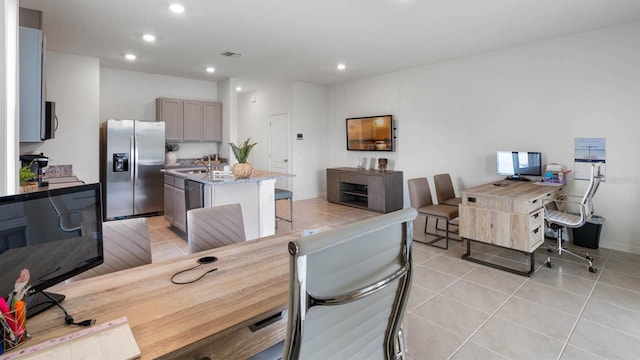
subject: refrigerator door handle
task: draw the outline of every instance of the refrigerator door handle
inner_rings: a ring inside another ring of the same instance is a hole
[[[130,170],[130,182],[133,186],[134,185],[135,173],[137,169],[134,168],[137,167],[137,159],[134,157],[136,156],[134,146],[134,136],[130,136],[130,152],[132,159],[134,163]]]
[[[138,136],[135,136],[134,139],[134,147],[135,153],[134,157],[135,177],[135,181],[134,185],[138,185],[139,181],[138,180],[138,167],[139,157],[138,140]]]

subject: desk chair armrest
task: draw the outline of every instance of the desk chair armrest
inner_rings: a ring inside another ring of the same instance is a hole
[[[562,195],[562,197],[567,198],[578,198],[580,199],[584,197],[584,195]]]
[[[579,209],[582,216],[588,216],[588,212],[586,206],[580,202],[576,201],[559,200],[550,200],[543,203],[543,205],[545,216],[550,211],[561,211],[561,205],[565,205],[565,212],[567,207],[570,205],[576,205]],[[553,204],[553,207],[550,205]]]

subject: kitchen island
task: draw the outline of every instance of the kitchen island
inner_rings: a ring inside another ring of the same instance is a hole
[[[274,191],[276,180],[280,178],[288,178],[296,175],[290,174],[254,170],[251,177],[246,179],[237,179],[232,174],[222,171],[212,171],[208,172],[202,167],[189,169],[165,169],[165,217],[177,228],[186,231],[185,179],[199,184],[202,191],[203,207],[210,207],[228,204],[239,203],[242,207],[246,236],[248,240],[275,234],[275,212]]]

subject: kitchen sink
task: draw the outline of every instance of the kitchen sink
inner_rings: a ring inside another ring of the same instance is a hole
[[[208,173],[208,171],[204,169],[186,169],[182,170],[177,170],[177,172],[187,174],[201,174]]]

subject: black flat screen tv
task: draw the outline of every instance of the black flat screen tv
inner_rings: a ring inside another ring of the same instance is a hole
[[[7,297],[13,292],[15,282],[23,268],[29,269],[31,286],[27,303],[27,316],[31,316],[47,308],[47,304],[39,304],[40,300],[51,304],[51,300],[44,299],[39,293],[52,286],[103,263],[102,215],[101,188],[99,183],[76,186],[0,197],[0,296]],[[61,301],[64,297],[53,293],[55,299]]]
[[[497,175],[506,175],[508,180],[528,180],[527,175],[532,176],[542,176],[542,158],[540,152],[508,151],[497,151],[496,159],[497,169]]]
[[[394,131],[392,115],[385,115],[381,116],[377,116],[353,118],[346,119],[347,143],[347,150],[362,151],[384,151],[389,152],[394,151]]]

